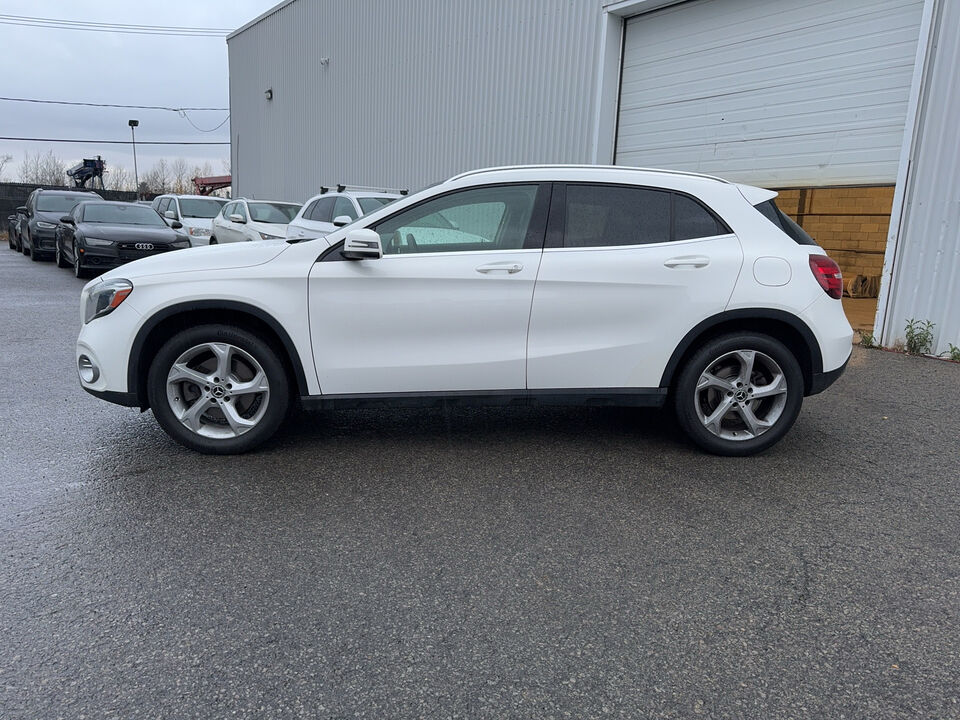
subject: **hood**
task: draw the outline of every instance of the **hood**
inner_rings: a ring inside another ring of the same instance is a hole
[[[140,277],[177,273],[249,267],[268,262],[290,247],[287,243],[264,242],[245,242],[199,247],[163,253],[128,263],[107,273],[101,277],[105,279],[118,278],[134,279]]]
[[[81,223],[77,226],[84,236],[120,242],[139,242],[170,243],[178,239],[182,239],[182,234],[167,226],[119,225],[96,223]]]
[[[54,224],[59,223],[61,217],[68,215],[69,211],[56,212],[40,211],[34,211],[33,219]]]
[[[250,221],[247,226],[256,231],[274,235],[283,238],[286,236],[287,224],[259,222],[256,221]]]

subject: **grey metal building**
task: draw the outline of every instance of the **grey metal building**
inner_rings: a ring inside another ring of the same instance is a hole
[[[234,196],[304,200],[321,186],[337,183],[417,188],[470,168],[519,163],[612,163],[700,171],[767,187],[895,186],[877,315],[877,331],[887,345],[896,341],[910,316],[935,321],[938,352],[960,342],[960,176],[957,171],[960,95],[955,69],[960,51],[960,2],[953,0],[579,0],[288,0],[228,36]]]

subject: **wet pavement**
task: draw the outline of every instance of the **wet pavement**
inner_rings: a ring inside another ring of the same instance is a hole
[[[415,717],[960,718],[960,366],[857,348],[847,374],[826,394],[808,399],[792,433],[762,458],[724,459],[703,455],[685,442],[668,416],[649,411],[606,409],[511,409],[332,412],[300,417],[267,449],[242,457],[206,457],[172,444],[146,412],[109,405],[80,391],[72,364],[81,282],[49,262],[35,263],[5,248],[0,253],[0,428],[0,718]]]

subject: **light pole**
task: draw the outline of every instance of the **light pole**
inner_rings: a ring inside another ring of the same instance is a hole
[[[139,124],[139,120],[132,119],[127,122],[131,130],[133,154],[136,196],[138,201],[140,198],[136,155],[135,136],[135,129]]]

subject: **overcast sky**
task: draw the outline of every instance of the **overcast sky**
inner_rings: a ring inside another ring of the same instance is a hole
[[[0,49],[4,57],[0,96],[84,102],[182,107],[228,107],[227,41],[220,37],[154,36],[29,27],[0,24]],[[213,133],[200,133],[174,112],[45,105],[0,101],[0,136],[129,140],[128,119],[139,119],[137,157],[141,174],[161,158],[184,157],[191,166],[209,161],[215,173],[221,173],[229,156],[229,146],[140,146],[140,140],[229,140],[229,123]],[[1,14],[95,22],[236,29],[275,5],[280,0],[167,0],[163,3],[122,0],[80,0],[68,3],[55,0],[2,0]],[[69,163],[101,154],[109,167],[119,165],[133,171],[131,145],[61,144],[0,141],[0,156],[10,154],[15,159],[3,170],[3,180],[17,181],[23,153],[52,150]],[[224,121],[227,111],[191,112],[190,117],[200,128],[209,129]]]

